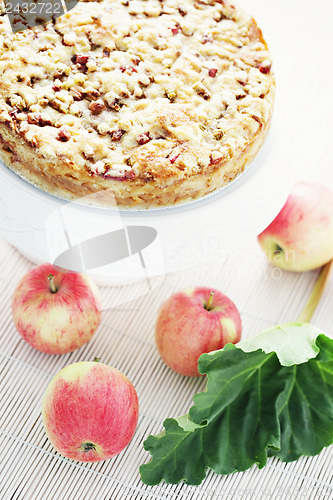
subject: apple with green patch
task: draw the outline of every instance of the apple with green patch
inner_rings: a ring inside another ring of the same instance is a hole
[[[109,459],[120,453],[130,442],[135,432],[138,423],[139,407],[137,394],[133,385],[127,377],[117,369],[96,360],[92,362],[80,362],[69,365],[62,369],[51,381],[45,393],[42,406],[42,417],[46,433],[52,444],[59,453],[68,458],[85,462],[97,462]]]
[[[207,287],[197,287],[183,290],[172,295],[162,306],[158,315],[155,331],[155,337],[157,348],[162,359],[172,370],[186,376],[199,376],[198,365],[198,360],[201,354],[221,349],[228,343],[236,344],[240,340],[242,331],[241,317],[234,303],[225,295],[218,290]]]
[[[273,221],[258,237],[258,241],[271,263],[285,270],[302,272],[315,269],[324,265],[333,258],[333,192],[322,185],[306,183],[298,183],[292,190],[283,208]]]
[[[62,272],[56,269],[51,264],[45,263],[31,270],[21,279],[14,292],[12,300],[12,311],[14,323],[19,334],[33,347],[40,351],[51,354],[62,354],[70,352],[82,346],[92,338],[100,322],[101,314],[100,302],[97,287],[86,275],[78,273]]]

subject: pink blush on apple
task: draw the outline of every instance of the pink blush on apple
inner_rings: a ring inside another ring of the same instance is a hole
[[[75,273],[61,273],[50,264],[43,264],[28,272],[17,285],[12,298],[12,311],[14,323],[19,334],[33,347],[43,352],[51,354],[63,354],[74,350],[82,346],[92,338],[100,322],[101,312],[98,291],[94,283],[83,274]]]
[[[240,340],[242,328],[240,315],[234,303],[225,295],[219,291],[206,287],[198,287],[196,288],[189,288],[174,294],[161,306],[155,328],[155,337],[157,348],[162,359],[171,369],[183,375],[190,376],[199,376],[198,365],[198,360],[201,354],[221,349],[227,343],[236,343]]]
[[[61,370],[51,381],[44,396],[42,412],[45,430],[51,442],[58,452],[71,459],[87,462],[96,462],[112,458],[122,451],[129,443],[133,436],[138,422],[139,408],[137,395],[134,387],[127,377],[118,370],[102,363],[96,362],[80,362],[68,366]]]

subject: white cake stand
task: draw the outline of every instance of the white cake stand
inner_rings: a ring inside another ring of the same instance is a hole
[[[47,194],[30,185],[0,163],[1,200],[0,205],[0,236],[19,249],[34,262],[55,262],[61,265],[61,257],[69,248],[77,247],[71,258],[72,270],[83,270],[91,274],[102,284],[121,284],[147,277],[152,277],[183,270],[213,261],[243,245],[266,227],[280,210],[290,189],[279,150],[279,120],[274,117],[270,132],[262,149],[252,165],[228,186],[220,191],[201,200],[175,207],[140,211],[94,208],[77,203],[67,202]],[[107,261],[109,249],[100,244],[119,245],[119,239],[98,242],[90,250],[89,263],[86,267],[78,246],[87,241],[97,241],[99,235],[117,232],[127,243]],[[155,233],[155,239],[137,243],[129,238],[136,227],[138,232],[143,225]],[[96,253],[96,266],[91,252]],[[99,257],[105,252],[104,260]]]

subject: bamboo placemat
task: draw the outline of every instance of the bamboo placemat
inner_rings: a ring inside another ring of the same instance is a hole
[[[255,467],[245,472],[219,477],[210,471],[202,485],[195,487],[183,484],[148,487],[141,482],[138,467],[150,457],[141,444],[149,434],[160,433],[165,418],[182,414],[188,411],[194,394],[204,388],[204,379],[188,378],[177,375],[167,368],[160,359],[154,344],[154,324],[160,304],[171,294],[187,286],[204,285],[218,288],[233,299],[241,312],[245,337],[276,323],[294,320],[302,308],[316,277],[316,272],[296,274],[279,271],[269,266],[255,241],[232,255],[210,265],[175,275],[166,276],[152,292],[128,303],[103,311],[102,323],[90,343],[73,353],[61,356],[52,356],[35,351],[19,337],[12,322],[10,306],[11,296],[17,282],[32,265],[16,250],[4,241],[0,241],[0,436],[1,441],[0,454],[0,497],[5,500],[52,499],[142,499],[147,498],[165,500],[181,499],[270,498],[333,498],[333,474],[332,469],[333,447],[326,449],[317,457],[301,459],[294,463],[284,464],[276,459],[270,459],[266,467],[260,471]],[[80,360],[92,360],[96,356],[124,372],[137,388],[140,404],[140,418],[136,433],[128,448],[114,459],[95,464],[78,463],[62,457],[55,451],[45,435],[41,418],[41,403],[48,381],[64,366]],[[332,332],[333,279],[331,279],[313,320],[325,332]],[[125,301],[127,287],[101,288],[103,301],[112,304],[112,297],[122,294]]]

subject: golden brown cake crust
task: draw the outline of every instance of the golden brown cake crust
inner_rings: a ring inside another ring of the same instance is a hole
[[[53,22],[12,35],[6,16],[0,18],[0,137],[2,148],[0,154],[7,166],[38,187],[63,198],[72,199],[94,192],[112,189],[120,207],[148,208],[186,202],[203,196],[222,187],[236,177],[255,156],[266,135],[272,114],[275,86],[271,58],[261,32],[251,17],[225,0],[187,0],[181,3],[174,0],[104,0],[79,3],[71,12]]]

